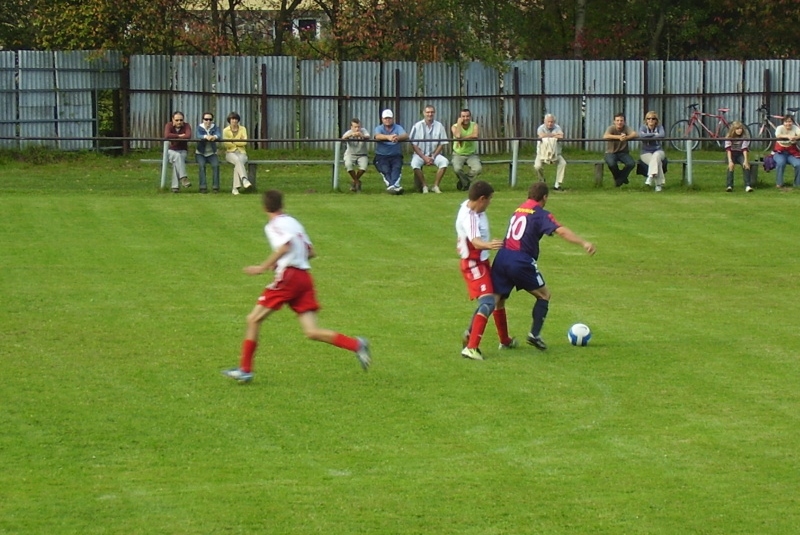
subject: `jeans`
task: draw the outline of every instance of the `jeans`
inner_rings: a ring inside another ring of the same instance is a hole
[[[199,167],[199,189],[203,191],[207,190],[206,168],[206,164],[210,164],[212,168],[212,186],[215,191],[220,190],[220,164],[218,156],[213,154],[206,156],[196,152],[195,157]]]
[[[387,187],[392,186],[399,187],[400,185],[402,167],[403,163],[403,159],[402,155],[394,155],[388,156],[376,154],[373,162],[377,170],[382,176]]]
[[[787,163],[793,166],[794,170],[794,179],[793,186],[800,186],[800,159],[787,153],[779,152],[775,152],[773,156],[776,164],[776,186],[784,186],[784,180],[783,176]]]
[[[635,162],[628,152],[622,152],[618,153],[604,153],[604,160],[611,172],[617,187],[618,187],[629,182],[628,177],[633,169],[635,168]],[[618,163],[621,163],[625,166],[621,169],[618,168]]]

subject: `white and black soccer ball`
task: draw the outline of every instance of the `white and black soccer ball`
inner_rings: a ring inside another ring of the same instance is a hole
[[[567,336],[570,343],[575,346],[587,346],[592,336],[590,328],[586,325],[581,323],[573,324],[568,331]]]

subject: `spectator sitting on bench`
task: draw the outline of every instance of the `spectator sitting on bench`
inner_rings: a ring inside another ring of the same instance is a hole
[[[566,162],[561,153],[561,147],[558,141],[564,137],[562,128],[556,123],[556,119],[554,115],[548,113],[544,118],[543,124],[538,127],[537,134],[539,140],[537,143],[537,152],[534,164],[534,169],[540,181],[544,181],[544,176],[542,170],[543,164],[557,164],[556,171],[556,177],[553,189],[557,191],[561,190],[565,172]]]
[[[614,178],[616,187],[629,183],[628,177],[635,166],[635,162],[629,153],[628,140],[632,139],[637,137],[637,132],[626,125],[625,115],[622,113],[617,113],[614,117],[614,122],[607,129],[603,137],[607,142],[607,148],[604,157],[605,162],[609,168]],[[619,168],[618,163],[623,163],[623,169]]]
[[[662,125],[660,125],[658,114],[654,111],[647,111],[644,124],[639,128],[638,137],[642,139],[642,145],[640,159],[648,166],[647,177],[644,185],[651,186],[655,186],[655,192],[661,192],[665,180],[662,163],[666,156],[663,150],[661,141],[665,136],[665,131]]]
[[[181,185],[186,188],[192,186],[187,177],[186,164],[186,160],[188,149],[188,141],[192,136],[192,131],[191,126],[185,123],[184,115],[181,111],[177,111],[172,114],[172,120],[165,125],[164,130],[164,138],[169,139],[168,157],[173,169],[172,174],[171,189],[173,193],[179,193]]]
[[[220,188],[220,180],[219,159],[217,155],[217,141],[222,138],[222,133],[217,125],[213,123],[214,117],[212,113],[207,112],[202,114],[202,121],[197,130],[197,139],[199,140],[196,146],[195,159],[199,167],[199,189],[200,193],[207,193],[206,164],[210,164],[212,169],[212,186],[214,193],[218,193]]]
[[[247,177],[247,166],[248,158],[246,153],[247,139],[247,132],[246,127],[240,124],[240,115],[236,112],[230,112],[226,119],[229,124],[223,131],[224,145],[226,149],[226,161],[234,165],[232,192],[233,195],[239,195],[239,188],[248,189],[253,186]]]

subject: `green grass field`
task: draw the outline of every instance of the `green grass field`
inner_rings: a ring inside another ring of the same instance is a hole
[[[547,206],[561,222],[598,245],[595,257],[556,237],[543,239],[540,266],[554,295],[543,334],[551,349],[543,353],[527,346],[501,354],[491,322],[483,343],[485,363],[460,358],[460,336],[472,313],[455,256],[454,218],[462,196],[447,177],[445,194],[387,196],[371,168],[364,195],[331,192],[328,168],[274,168],[259,174],[259,186],[285,189],[288,212],[303,221],[320,255],[313,262],[323,326],[371,339],[374,364],[365,375],[351,353],[303,339],[293,314],[286,309],[265,322],[252,383],[243,387],[219,375],[220,370],[237,364],[246,315],[268,279],[243,275],[241,267],[264,260],[268,252],[259,195],[199,195],[195,190],[177,195],[157,191],[158,170],[131,158],[84,155],[27,162],[0,155],[0,385],[0,533],[150,534],[245,533],[294,534],[794,534],[800,524],[800,349],[797,288],[800,192],[777,192],[763,172],[757,192],[745,195],[737,169],[735,193],[724,193],[724,166],[698,166],[692,188],[668,174],[667,190],[657,195],[636,181],[626,188],[594,187],[591,167],[567,167],[566,193],[552,194]],[[494,166],[484,174],[499,189],[488,212],[495,237],[503,235],[509,214],[525,197],[527,187],[508,188],[506,167]],[[512,335],[523,338],[530,324],[531,296],[516,293],[507,304]],[[589,348],[570,347],[565,331],[575,321],[590,324],[595,335]],[[533,178],[529,166],[519,177],[525,187]],[[230,166],[223,166],[223,184],[230,184]]]

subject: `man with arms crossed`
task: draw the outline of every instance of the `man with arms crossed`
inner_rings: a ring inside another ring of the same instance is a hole
[[[550,212],[544,209],[548,198],[548,186],[543,182],[535,182],[529,189],[527,200],[517,208],[511,218],[503,246],[498,252],[492,265],[492,281],[495,293],[498,297],[498,308],[505,306],[505,302],[513,289],[525,290],[536,298],[532,311],[533,322],[526,342],[542,351],[548,348],[540,336],[543,325],[548,311],[551,294],[538,268],[539,242],[542,236],[556,234],[568,241],[580,245],[590,255],[595,254],[595,246],[558,223]]]
[[[564,138],[563,130],[556,122],[556,117],[552,114],[545,115],[543,124],[538,127],[537,134],[539,140],[537,143],[537,152],[534,165],[534,169],[540,181],[544,181],[544,177],[542,169],[543,164],[556,164],[556,177],[553,189],[557,191],[562,190],[562,183],[564,179],[566,162],[561,153],[561,147],[559,141]]]
[[[484,181],[476,181],[470,186],[468,199],[461,204],[456,220],[457,250],[461,258],[460,266],[462,274],[466,283],[470,299],[478,299],[478,306],[473,315],[469,329],[464,334],[465,346],[460,354],[465,358],[476,360],[484,360],[479,347],[489,316],[494,313],[501,349],[511,349],[517,347],[517,341],[509,337],[504,309],[495,309],[496,299],[493,293],[489,255],[489,250],[498,250],[502,245],[502,240],[490,240],[488,219],[485,212],[489,205],[494,191],[491,185]]]
[[[452,164],[454,172],[458,178],[457,187],[458,191],[468,190],[470,185],[482,171],[482,165],[477,152],[477,140],[480,134],[478,124],[471,121],[471,111],[466,108],[461,110],[459,120],[450,128],[454,141],[453,145]],[[470,172],[466,173],[463,169],[465,164],[469,166]]]
[[[386,108],[382,113],[381,118],[382,124],[377,126],[374,131],[374,138],[377,142],[375,149],[374,165],[382,176],[388,193],[398,195],[403,193],[403,189],[400,184],[403,161],[402,148],[400,142],[408,140],[409,136],[401,125],[395,123],[392,110]]]
[[[239,367],[223,371],[223,375],[242,383],[249,383],[253,377],[252,367],[261,323],[286,303],[296,313],[305,336],[312,340],[323,342],[354,352],[365,372],[371,363],[370,347],[366,339],[349,337],[331,330],[320,328],[317,324],[317,312],[320,307],[316,299],[314,284],[309,272],[310,268],[309,260],[315,256],[315,251],[303,226],[294,218],[283,212],[283,193],[276,190],[269,190],[263,194],[263,205],[269,219],[264,231],[273,250],[266,260],[259,265],[244,267],[244,273],[251,275],[258,275],[271,271],[275,272],[274,279],[265,289],[247,318],[246,336],[243,342]]]

